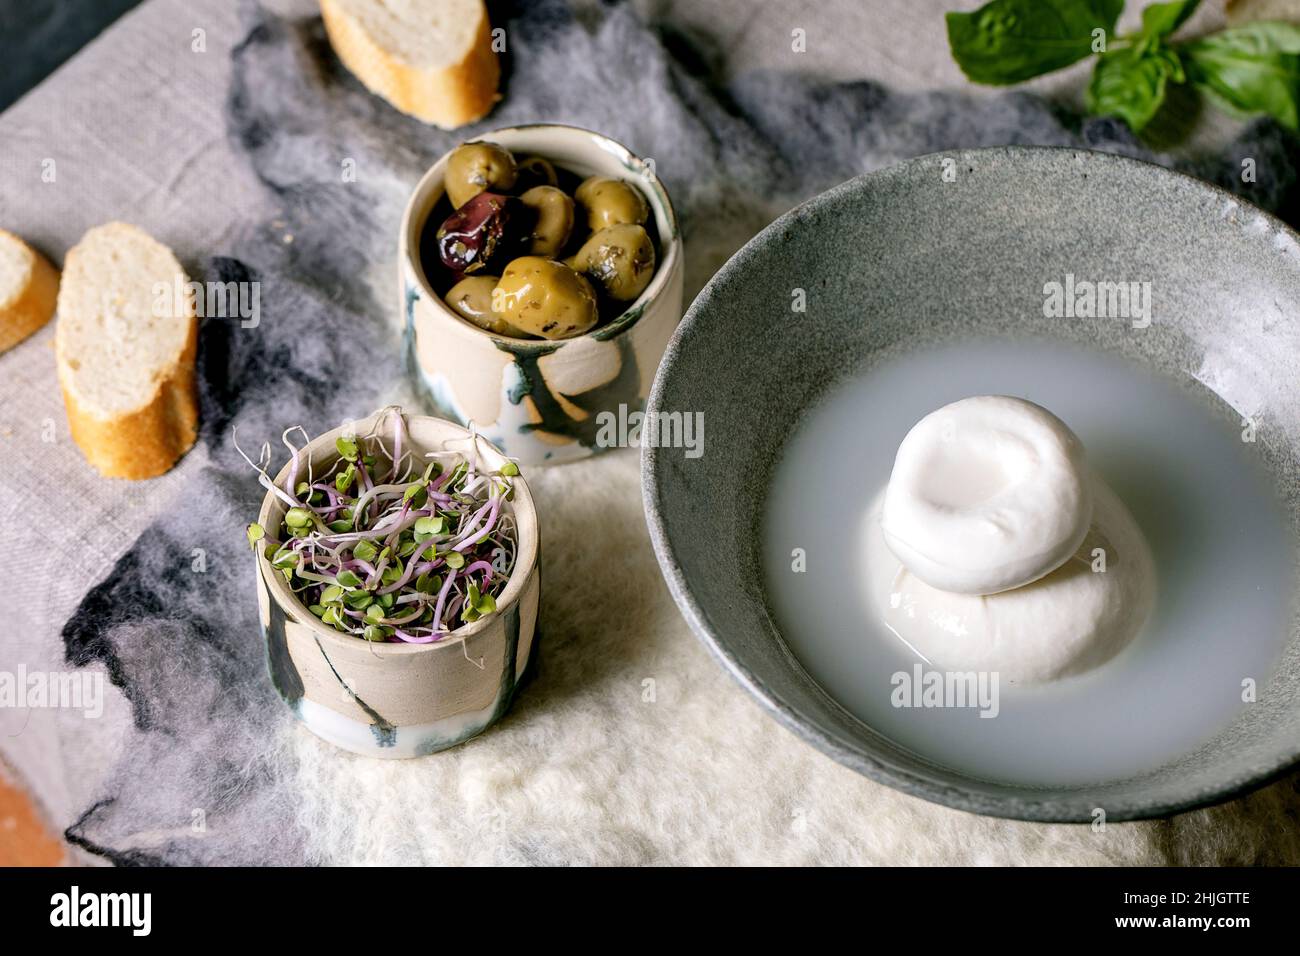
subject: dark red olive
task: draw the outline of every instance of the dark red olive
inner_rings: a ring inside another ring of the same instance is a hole
[[[466,201],[445,220],[436,234],[439,257],[445,267],[457,274],[472,274],[485,268],[498,250],[518,240],[520,231],[518,221],[528,213],[517,198],[482,191]]]

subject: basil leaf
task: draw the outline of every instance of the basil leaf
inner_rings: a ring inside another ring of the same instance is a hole
[[[1300,25],[1266,21],[1244,25],[1190,42],[1180,48],[1185,54],[1189,75],[1193,82],[1214,96],[1228,111],[1246,115],[1260,113],[1268,114],[1290,130],[1300,130]]]
[[[1199,5],[1200,0],[1174,0],[1174,2],[1152,4],[1144,8],[1142,14],[1142,33],[1148,37],[1164,37],[1173,33],[1193,14]]]
[[[1168,48],[1158,46],[1152,50],[1136,46],[1121,49],[1105,54],[1097,61],[1086,96],[1088,112],[1100,116],[1117,116],[1125,121],[1134,132],[1138,132],[1150,122],[1164,101],[1168,81],[1183,82],[1186,77],[1178,55]]]
[[[1093,53],[1093,30],[1102,29],[1112,35],[1124,0],[994,0],[972,13],[946,13],[948,37],[952,54],[965,75],[974,82],[995,85],[1014,84],[1070,65]]]

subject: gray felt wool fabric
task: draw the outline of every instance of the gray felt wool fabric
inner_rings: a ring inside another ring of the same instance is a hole
[[[0,645],[0,667],[78,668],[112,682],[102,718],[46,710],[5,722],[0,748],[75,846],[116,863],[622,863],[1300,863],[1295,775],[1233,803],[1159,822],[1090,827],[1034,825],[972,816],[905,797],[842,768],[775,725],[713,662],[685,626],[662,583],[644,528],[634,450],[530,474],[542,527],[542,656],[537,674],[500,725],[465,746],[426,759],[378,762],[337,751],[297,725],[268,683],[257,625],[252,563],[242,531],[262,500],[255,476],[235,451],[270,441],[282,462],[281,430],[301,423],[312,435],[411,395],[403,381],[395,265],[398,224],[407,192],[435,157],[480,129],[538,121],[568,122],[605,132],[654,160],[675,202],[686,240],[688,298],[752,234],[790,206],[837,182],[904,158],[951,148],[1015,143],[1083,146],[1150,158],[1213,180],[1297,222],[1296,142],[1270,123],[1249,124],[1228,146],[1198,156],[1149,155],[1117,122],[1087,121],[1030,93],[901,92],[870,81],[831,81],[791,70],[725,71],[697,20],[687,29],[671,16],[646,24],[632,7],[543,1],[493,7],[510,40],[503,102],[480,127],[445,134],[401,115],[367,93],[332,56],[317,15],[245,4],[212,45],[230,58],[203,107],[219,132],[159,185],[177,191],[200,168],[209,204],[239,213],[207,236],[203,202],[152,219],[154,191],[114,212],[168,238],[169,223],[184,220],[182,256],[200,279],[260,281],[260,323],[205,319],[199,349],[201,441],[169,477],[130,488],[109,503],[90,489],[53,539],[46,529],[63,505],[5,502],[0,543],[12,553],[50,553],[35,617]],[[74,488],[99,488],[67,441],[42,444],[39,427],[56,389],[46,333],[0,360],[6,450]],[[32,223],[47,252],[60,259],[69,238]],[[40,136],[17,135],[22,162],[41,155]],[[1259,181],[1244,185],[1237,174],[1242,157],[1255,158]],[[14,186],[2,185],[19,219],[30,214]],[[228,150],[234,162],[204,165],[208,150]],[[355,161],[355,182],[340,176],[345,160]],[[148,5],[118,28],[143,22]]]

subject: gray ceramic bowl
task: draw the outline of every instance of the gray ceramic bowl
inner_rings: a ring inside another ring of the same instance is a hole
[[[1300,242],[1286,225],[1219,189],[1146,163],[1085,151],[1007,147],[924,157],[844,183],[778,219],[733,257],[698,296],[670,344],[651,392],[650,411],[703,411],[709,437],[702,456],[690,460],[675,448],[643,449],[643,484],[649,528],[664,575],[688,623],[729,671],[790,730],[849,767],[910,794],[973,812],[1040,821],[1090,821],[1099,806],[1110,821],[1162,815],[1235,796],[1278,775],[1300,759],[1300,640],[1295,623],[1274,677],[1230,727],[1195,751],[1137,776],[1073,789],[1044,789],[988,782],[937,765],[891,743],[834,701],[796,662],[773,619],[762,579],[758,530],[772,469],[802,413],[837,381],[874,361],[975,336],[1030,334],[1088,346],[1138,362],[1181,387],[1215,417],[1232,425],[1247,392],[1266,428],[1257,453],[1279,489],[1292,542],[1300,540]],[[1140,335],[1116,319],[1043,321],[1043,282],[1066,273],[1150,278],[1157,290],[1157,320]],[[806,317],[792,317],[789,302],[796,286],[818,304]]]

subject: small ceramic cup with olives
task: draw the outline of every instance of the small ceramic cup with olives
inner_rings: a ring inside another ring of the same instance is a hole
[[[682,314],[683,248],[671,203],[652,166],[609,138],[576,127],[540,124],[494,131],[461,145],[440,159],[417,184],[407,205],[400,232],[400,287],[409,371],[430,412],[470,424],[507,454],[528,465],[576,460],[618,445],[616,424],[644,406],[657,365]]]

